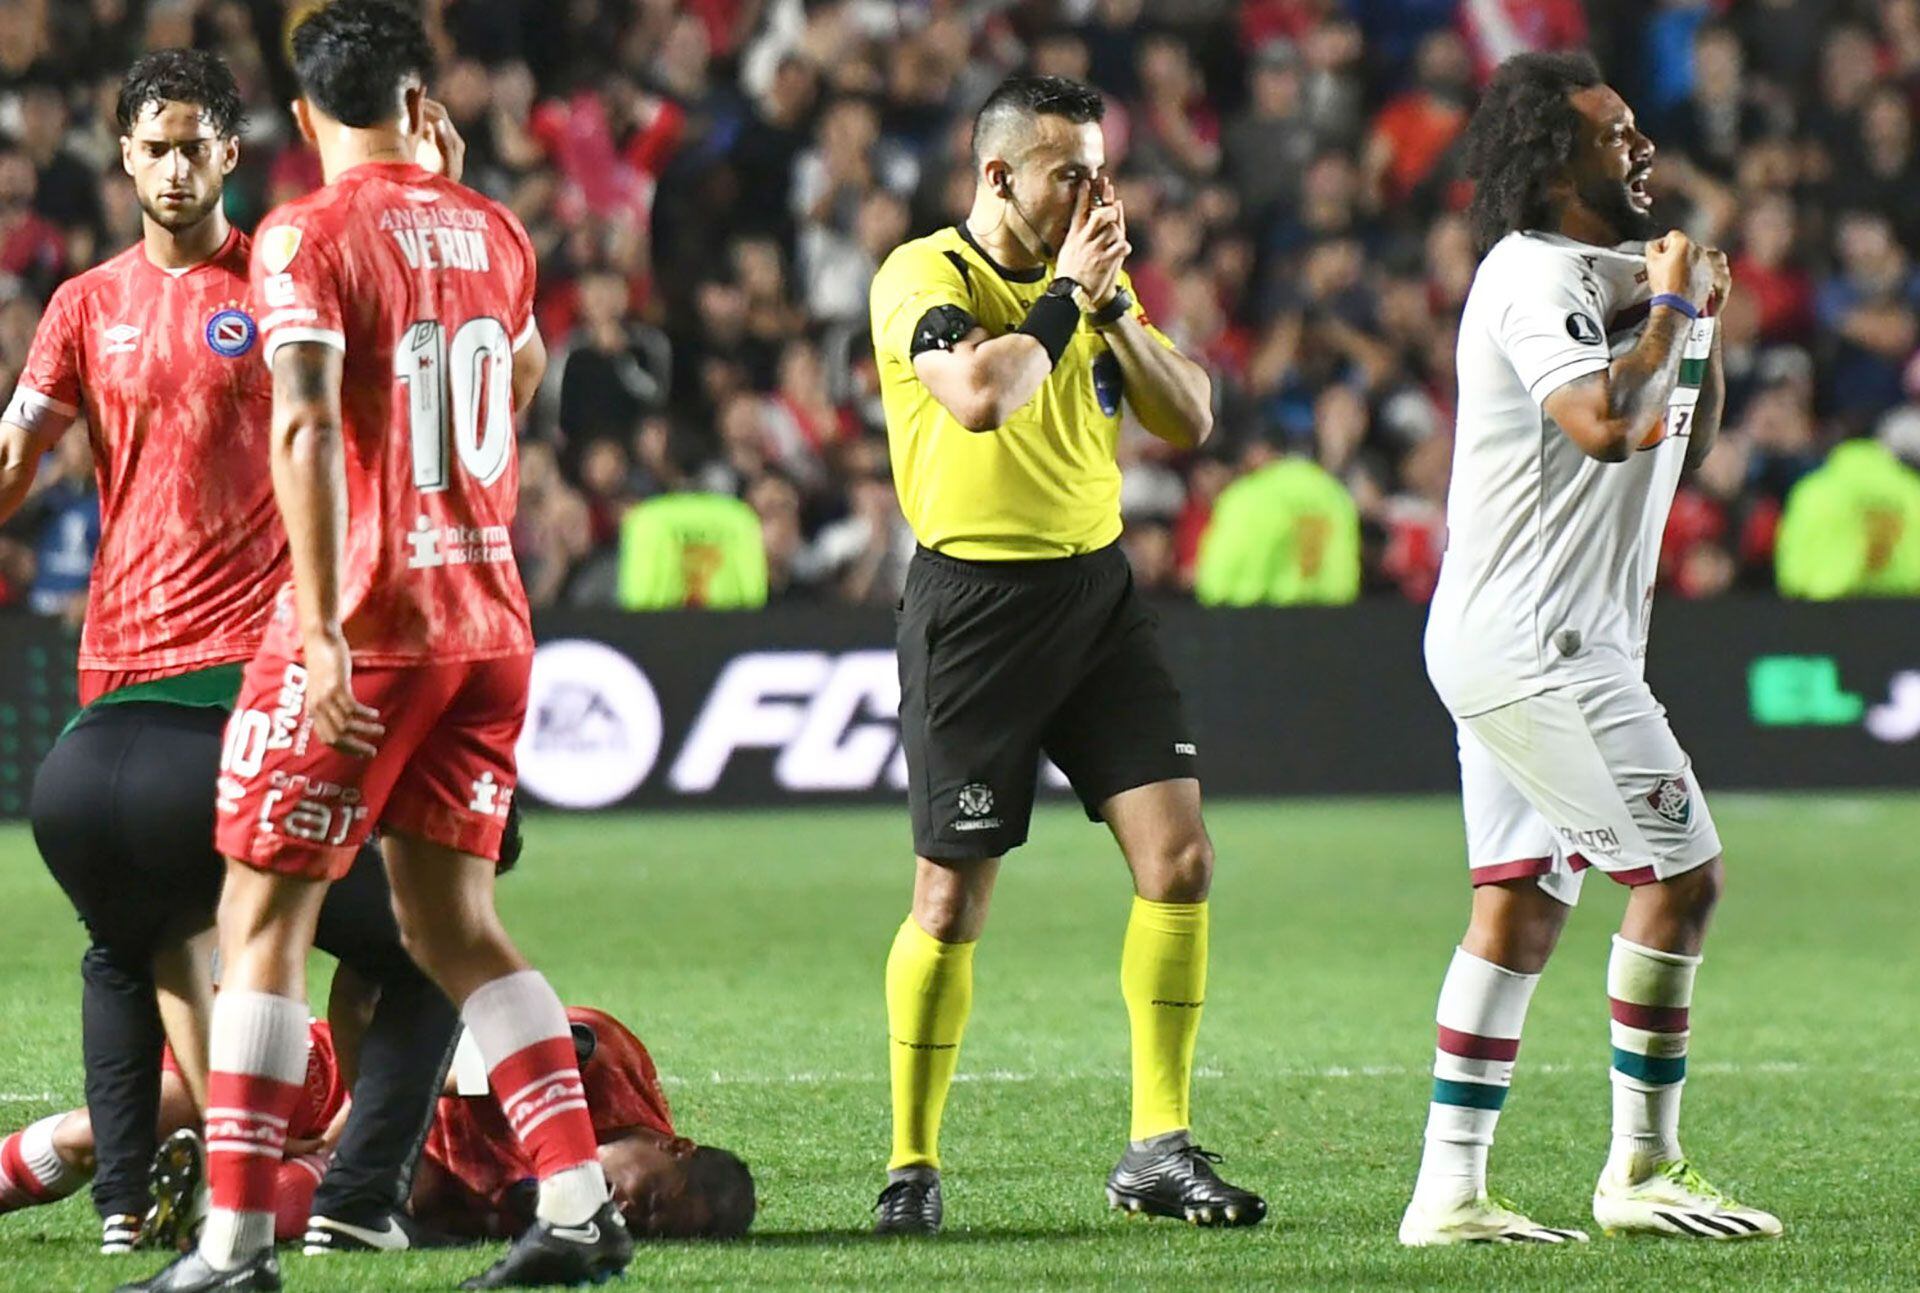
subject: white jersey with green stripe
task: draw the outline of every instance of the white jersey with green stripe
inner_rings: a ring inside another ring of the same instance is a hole
[[[1455,716],[1478,714],[1554,687],[1626,671],[1642,674],[1660,544],[1681,471],[1714,323],[1701,319],[1689,333],[1681,378],[1664,417],[1628,461],[1607,464],[1588,457],[1543,411],[1543,401],[1563,385],[1601,370],[1636,344],[1647,320],[1649,295],[1643,244],[1602,247],[1547,233],[1511,233],[1491,250],[1478,269],[1463,310],[1457,346],[1458,403],[1446,549],[1426,633],[1426,666],[1438,692]]]

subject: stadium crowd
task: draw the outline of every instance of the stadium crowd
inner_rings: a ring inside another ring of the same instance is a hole
[[[1625,0],[1052,0],[425,0],[442,61],[436,89],[468,143],[466,181],[510,204],[531,231],[543,264],[537,314],[555,358],[523,441],[517,550],[534,605],[747,605],[787,597],[891,604],[913,546],[893,496],[867,326],[867,285],[892,246],[965,216],[974,186],[967,154],[971,110],[1004,74],[1020,66],[1090,80],[1108,97],[1107,148],[1135,250],[1129,269],[1150,318],[1215,375],[1216,434],[1200,453],[1179,456],[1134,427],[1123,440],[1125,543],[1144,588],[1211,601],[1339,601],[1370,593],[1427,598],[1444,544],[1456,318],[1476,266],[1456,148],[1479,86],[1502,56],[1528,48],[1592,47],[1660,147],[1654,180],[1665,220],[1733,253],[1734,295],[1723,319],[1729,398],[1721,443],[1676,498],[1664,552],[1664,583],[1686,598],[1756,587],[1809,596],[1920,592],[1920,392],[1920,0]],[[0,390],[11,390],[45,299],[59,281],[138,238],[140,214],[120,169],[111,105],[120,76],[138,49],[196,43],[224,54],[251,107],[228,210],[242,226],[320,182],[316,157],[292,133],[277,0],[0,0]],[[77,615],[98,525],[87,444],[76,435],[45,468],[35,503],[0,534],[0,603]],[[659,501],[708,512],[715,541],[697,572],[661,538]],[[1289,579],[1246,578],[1274,550],[1288,552]]]

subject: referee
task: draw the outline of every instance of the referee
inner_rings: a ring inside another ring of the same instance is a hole
[[[917,864],[911,914],[896,935],[886,968],[894,1141],[876,1232],[929,1235],[942,1224],[937,1134],[971,1000],[972,960],[1002,856],[1025,841],[1042,752],[1064,771],[1092,819],[1108,823],[1132,872],[1136,895],[1122,950],[1121,983],[1132,1027],[1132,1141],[1106,1184],[1112,1206],[1212,1225],[1253,1225],[1266,1214],[1260,1197],[1222,1182],[1190,1134],[1188,1086],[1205,985],[1211,850],[1202,819],[1195,744],[1122,550],[1117,445],[1122,397],[1150,432],[1186,450],[1211,431],[1209,377],[1145,320],[1121,265],[1129,251],[1124,212],[1107,180],[1098,91],[1062,77],[1014,76],[991,93],[974,121],[975,198],[966,222],[896,248],[871,285],[871,319],[898,495],[921,546],[911,565],[898,623],[901,713]]]

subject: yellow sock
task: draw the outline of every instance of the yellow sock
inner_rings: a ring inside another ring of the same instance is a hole
[[[939,1169],[938,1138],[942,1114],[957,1062],[959,1046],[971,1006],[974,942],[943,943],[926,934],[910,916],[900,927],[890,953],[886,973],[893,1122],[893,1148],[888,1170],[922,1166]]]
[[[1135,896],[1123,947],[1121,985],[1130,1020],[1132,1041],[1132,1110],[1130,1139],[1137,1142],[1190,1127],[1190,1078],[1205,992],[1208,949],[1208,904],[1159,903]]]

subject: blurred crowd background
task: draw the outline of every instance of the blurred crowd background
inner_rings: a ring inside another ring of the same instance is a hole
[[[1135,249],[1129,268],[1149,316],[1214,375],[1216,434],[1200,453],[1177,454],[1130,426],[1122,446],[1127,549],[1145,589],[1212,602],[1321,602],[1430,595],[1442,549],[1453,415],[1455,322],[1475,269],[1457,146],[1479,88],[1502,57],[1526,49],[1591,47],[1659,146],[1654,180],[1663,220],[1732,253],[1735,290],[1723,320],[1729,395],[1721,443],[1676,499],[1662,561],[1667,592],[1695,599],[1747,588],[1814,597],[1920,593],[1920,248],[1920,0],[1244,0],[425,0],[441,63],[435,87],[468,142],[466,179],[518,213],[542,257],[538,316],[554,360],[523,437],[517,552],[535,605],[736,606],[791,598],[882,604],[895,600],[913,546],[894,499],[867,328],[867,284],[892,246],[961,219],[971,205],[970,113],[1000,77],[1023,68],[1090,80],[1107,96],[1107,150]],[[120,166],[111,106],[122,71],[143,48],[195,43],[227,57],[251,108],[227,209],[242,226],[320,182],[316,160],[291,131],[277,0],[0,0],[0,389],[10,389],[52,287],[138,238],[138,211]],[[33,504],[0,533],[0,600],[71,615],[97,530],[87,447],[78,436],[49,459]]]

